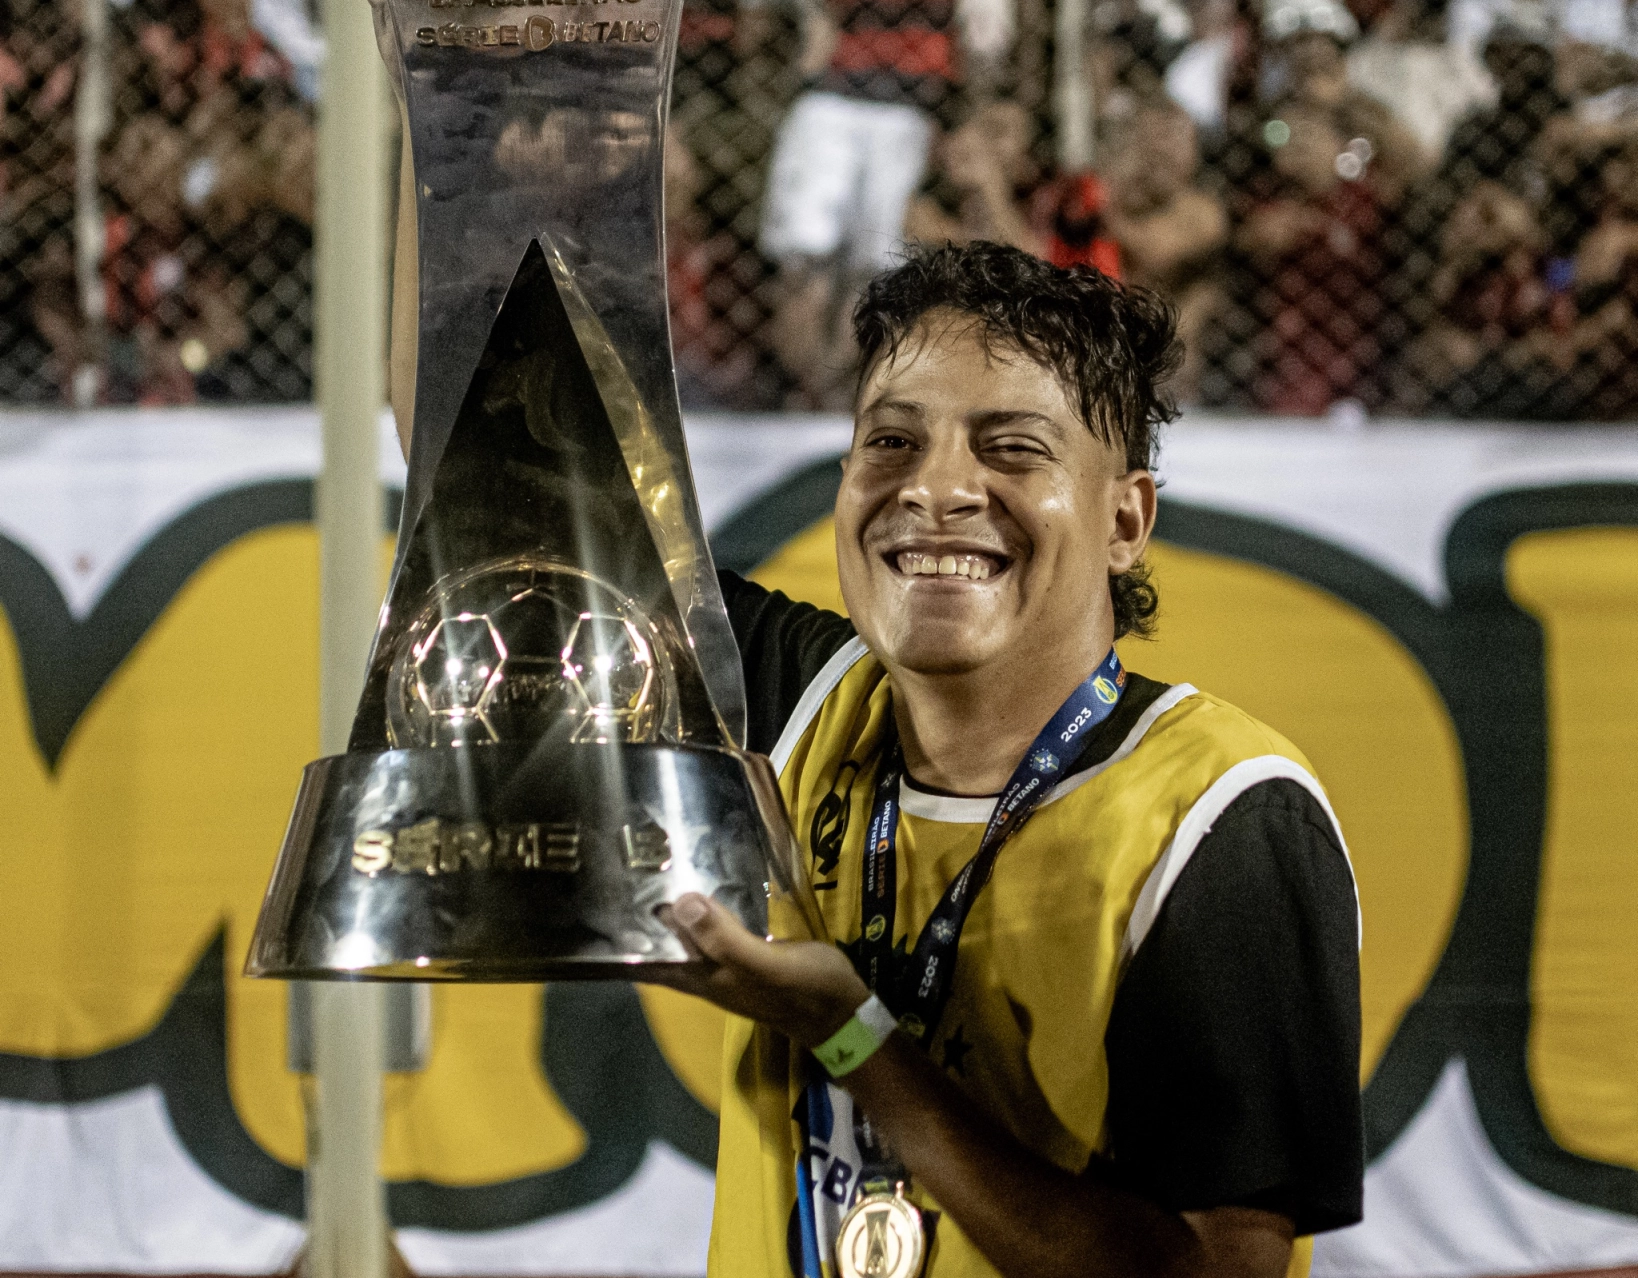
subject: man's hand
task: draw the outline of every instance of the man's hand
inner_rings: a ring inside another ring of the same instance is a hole
[[[695,969],[672,969],[647,978],[698,996],[732,1012],[772,1026],[809,1051],[833,1035],[869,996],[869,991],[841,950],[826,942],[769,941],[753,935],[726,908],[699,894],[689,893],[662,911],[662,918],[702,967]]]
[[[1281,1278],[1290,1254],[1291,1222],[1273,1213],[1232,1208],[1180,1216],[1117,1188],[1095,1173],[1077,1175],[1048,1163],[986,1117],[910,1040],[896,1032],[882,1048],[842,1081],[910,1170],[1004,1276],[1017,1278]],[[774,1027],[810,1051],[832,1035],[869,995],[843,952],[829,943],[768,941],[751,934],[723,907],[698,894],[687,894],[661,914],[701,967],[652,972],[644,976]]]

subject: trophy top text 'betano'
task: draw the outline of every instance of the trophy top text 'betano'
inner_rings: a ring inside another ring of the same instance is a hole
[[[634,965],[688,960],[655,911],[687,890],[715,895],[757,931],[767,931],[769,907],[788,915],[781,928],[817,932],[817,914],[768,762],[740,751],[745,719],[743,678],[692,492],[669,345],[662,218],[664,125],[681,0],[374,0],[378,38],[405,113],[413,161],[418,306],[412,446],[396,560],[347,753],[308,766],[246,963],[252,976],[494,980],[630,976]]]

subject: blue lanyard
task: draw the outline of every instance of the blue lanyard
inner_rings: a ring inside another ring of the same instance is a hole
[[[892,715],[888,713],[864,855],[858,969],[863,980],[883,999],[905,1030],[925,1045],[930,1044],[951,993],[960,937],[973,903],[991,876],[999,850],[1050,793],[1058,777],[1079,759],[1093,730],[1113,713],[1125,688],[1126,675],[1113,648],[1104,660],[1071,694],[1039,734],[999,796],[976,853],[948,886],[907,958],[895,955],[896,859],[900,780],[904,771],[903,754]]]

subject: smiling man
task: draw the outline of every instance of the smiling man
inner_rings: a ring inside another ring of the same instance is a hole
[[[864,369],[836,512],[838,567],[850,621],[724,576],[752,702],[752,747],[772,753],[831,936],[826,941],[760,939],[700,895],[677,901],[670,923],[707,966],[683,985],[729,1009],[711,1273],[719,1278],[1211,1275],[1274,1278],[1307,1265],[1293,1239],[1359,1219],[1362,1175],[1356,902],[1344,844],[1323,791],[1296,747],[1246,714],[1188,685],[1164,685],[1123,669],[1113,643],[1150,628],[1157,603],[1142,560],[1155,521],[1154,429],[1169,418],[1159,386],[1177,360],[1171,315],[1158,300],[1085,269],[1060,270],[1012,249],[982,244],[924,252],[873,282],[855,316]]]

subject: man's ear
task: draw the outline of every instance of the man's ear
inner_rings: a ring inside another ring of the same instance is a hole
[[[1154,528],[1157,510],[1157,487],[1151,471],[1136,468],[1113,481],[1116,487],[1114,516],[1109,545],[1109,574],[1119,575],[1131,569],[1143,556]]]

